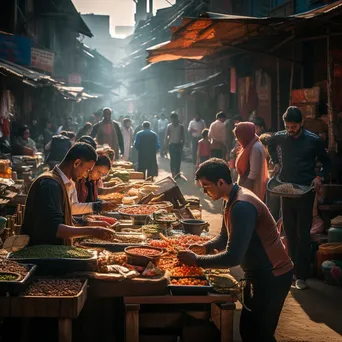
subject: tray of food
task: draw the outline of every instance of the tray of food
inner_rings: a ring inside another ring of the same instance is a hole
[[[16,295],[25,290],[29,284],[36,270],[37,266],[30,264],[22,264],[6,259],[1,259],[0,264],[0,293],[3,294],[8,293],[14,295]]]
[[[273,195],[290,198],[299,198],[303,196],[314,189],[312,186],[306,186],[290,183],[285,183],[280,181],[278,177],[274,177],[269,179],[267,183],[267,190]]]
[[[215,292],[223,294],[227,293],[231,293],[233,291],[239,291],[240,287],[239,286],[239,282],[231,275],[229,270],[223,269],[209,269],[205,271],[205,274],[211,285],[212,285]]]
[[[20,263],[29,264],[34,264],[38,266],[38,274],[50,275],[65,274],[70,272],[83,271],[93,271],[97,265],[97,252],[71,246],[59,245],[38,245],[26,247],[16,252],[12,252],[8,254],[8,259],[16,261]]]
[[[169,290],[172,295],[205,295],[214,289],[205,276],[198,277],[171,277],[168,287]]]
[[[121,204],[123,199],[126,195],[126,194],[118,192],[113,192],[115,193],[112,193],[104,195],[100,195],[98,196],[100,200],[102,200],[118,204]]]
[[[160,224],[154,223],[156,224],[147,224],[142,226],[142,231],[146,238],[151,239],[160,239],[160,233],[161,233],[166,236],[168,235],[168,230],[165,226],[164,224]]]
[[[154,221],[158,223],[172,223],[177,221],[178,219],[178,218],[175,213],[171,213],[165,210],[158,210],[152,214],[153,216]]]
[[[125,216],[134,217],[146,217],[151,215],[155,212],[159,210],[158,206],[150,205],[131,205],[133,206],[128,206],[120,208],[118,211],[121,215]]]
[[[89,222],[93,222],[100,221],[105,222],[112,226],[113,227],[114,227],[120,224],[119,223],[117,219],[112,217],[101,215],[84,215],[83,218],[84,221]]]
[[[128,264],[136,265],[137,266],[147,266],[149,262],[153,262],[156,265],[159,261],[164,251],[162,249],[153,247],[145,246],[143,247],[128,247],[124,250],[127,256],[127,260]]]
[[[61,279],[37,278],[31,283],[26,290],[22,292],[19,296],[11,298],[11,317],[54,317],[77,318],[79,315],[83,307],[87,297],[87,280],[81,279]]]

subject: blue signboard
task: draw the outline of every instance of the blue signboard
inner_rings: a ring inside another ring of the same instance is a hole
[[[31,40],[24,37],[6,34],[0,34],[0,58],[17,64],[24,65],[31,65]]]

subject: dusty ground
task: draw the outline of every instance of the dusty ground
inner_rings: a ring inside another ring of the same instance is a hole
[[[278,341],[324,342],[327,341],[335,342],[342,341],[342,288],[326,285],[321,281],[316,279],[312,279],[308,281],[310,289],[303,291],[292,289],[287,298],[281,316],[276,335]],[[198,188],[196,188],[194,180],[194,168],[192,164],[184,162],[182,164],[182,170],[188,181],[180,180],[178,183],[184,195],[191,195],[200,197],[203,208],[203,219],[207,220],[210,224],[210,230],[213,235],[220,230],[222,220],[221,213],[221,202],[212,202],[209,198],[204,196]],[[159,159],[160,171],[159,178],[169,175],[169,159]],[[238,306],[235,323],[235,342],[240,341],[238,330],[238,323],[241,306]],[[239,269],[233,270],[237,275],[242,273]]]

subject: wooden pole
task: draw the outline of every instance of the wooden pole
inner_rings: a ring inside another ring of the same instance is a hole
[[[276,59],[277,78],[277,126],[278,132],[280,129],[280,73],[279,62],[279,58]]]
[[[332,60],[330,50],[330,42],[329,27],[327,30],[327,84],[328,106],[328,140],[329,138],[328,144],[328,148],[329,152],[335,152],[336,150],[336,144],[334,130],[334,118],[333,107],[332,98],[333,94],[332,85]]]
[[[293,105],[292,104],[292,93],[293,87],[294,71],[294,63],[292,60],[291,67],[290,81],[289,98],[289,106]],[[293,45],[292,50],[292,55],[294,59],[295,53],[295,48]]]

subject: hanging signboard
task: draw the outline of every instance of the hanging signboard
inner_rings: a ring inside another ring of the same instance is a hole
[[[31,66],[37,69],[45,71],[51,73],[53,73],[54,69],[54,53],[47,50],[32,48],[31,51]]]
[[[16,64],[25,65],[29,66],[31,63],[31,40],[24,37],[7,34],[0,34],[0,58]]]

